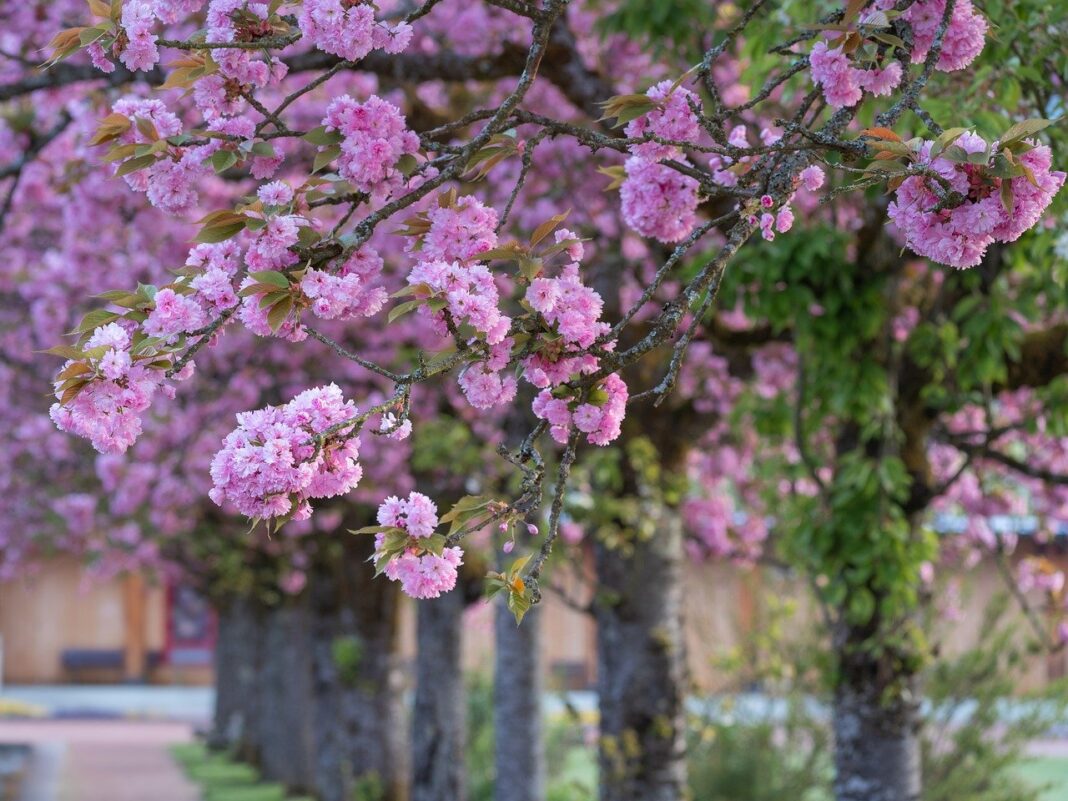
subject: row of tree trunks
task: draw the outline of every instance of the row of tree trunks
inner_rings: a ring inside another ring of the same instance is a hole
[[[465,800],[465,701],[461,657],[464,593],[457,591],[419,605],[415,700],[412,712],[410,786],[400,757],[404,729],[396,671],[396,595],[388,581],[360,587],[363,560],[350,551],[339,569],[317,571],[304,601],[268,608],[238,597],[220,606],[216,709],[211,742],[260,767],[266,778],[281,782],[295,792],[314,792],[321,801],[346,801],[361,792],[388,801]],[[601,739],[599,753],[602,801],[676,801],[685,797],[684,697],[686,687],[681,620],[682,531],[676,515],[658,520],[658,536],[636,543],[633,554],[594,546],[601,601],[596,604]],[[914,699],[888,704],[875,689],[879,666],[854,659],[841,674],[833,705],[837,801],[914,801],[920,797],[919,714]],[[496,671],[494,714],[496,737],[496,801],[539,801],[545,797],[545,761],[541,713],[542,683],[540,609],[533,610],[519,627],[502,603],[495,611]]]

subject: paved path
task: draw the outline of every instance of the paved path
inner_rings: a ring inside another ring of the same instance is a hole
[[[211,719],[214,703],[214,693],[211,687],[189,686],[126,685],[8,685],[0,691],[0,696],[6,700],[21,702],[41,709],[46,716],[79,718],[94,717],[115,717],[176,720],[203,723]]]
[[[70,720],[0,721],[0,742],[25,742],[34,746],[34,758],[21,801],[198,801],[199,796],[194,786],[187,781],[169,755],[168,748],[171,744],[188,741],[193,734],[186,724],[124,721],[76,721]]]

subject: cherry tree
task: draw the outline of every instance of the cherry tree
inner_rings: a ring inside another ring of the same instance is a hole
[[[25,20],[32,35],[50,27],[52,66],[42,75],[18,76],[0,97],[10,100],[40,91],[69,92],[74,106],[60,115],[84,121],[85,170],[164,215],[199,221],[193,249],[149,266],[178,270],[168,283],[136,283],[138,275],[80,277],[107,302],[75,325],[75,343],[54,347],[65,361],[56,380],[55,423],[107,454],[136,453],[146,424],[176,391],[195,406],[194,366],[244,364],[235,390],[285,369],[289,353],[320,345],[337,357],[307,380],[279,381],[279,397],[252,399],[210,463],[211,500],[273,531],[310,520],[314,506],[357,489],[370,459],[388,465],[427,418],[418,399],[422,386],[453,381],[487,437],[517,473],[515,493],[464,498],[440,513],[425,495],[403,491],[381,502],[377,524],[360,535],[383,577],[417,598],[432,598],[454,588],[466,535],[489,526],[536,526],[543,495],[552,490],[539,545],[530,556],[487,577],[518,619],[541,599],[539,581],[558,535],[569,474],[580,450],[617,439],[629,408],[653,416],[679,380],[698,330],[753,236],[789,241],[800,191],[818,191],[823,172],[850,178],[833,191],[884,183],[895,198],[887,210],[871,204],[876,223],[891,219],[912,251],[949,267],[972,267],[1035,225],[1064,180],[1037,138],[1045,121],[1006,122],[989,137],[940,125],[970,124],[968,119],[933,118],[923,93],[936,73],[965,71],[983,48],[988,24],[967,0],[852,3],[788,32],[762,1],[712,20],[694,62],[655,64],[636,47],[601,48],[596,10],[557,0],[540,4],[500,0],[469,8],[442,1],[419,4],[194,2],[56,4],[52,14]],[[742,99],[727,95],[717,73],[762,30],[774,30],[768,74]],[[12,143],[12,199],[26,167],[69,122],[40,120]],[[537,199],[524,189],[554,178],[569,161],[579,164],[571,192]],[[348,79],[353,72],[420,85],[406,99]],[[501,443],[499,422],[510,406],[538,422]],[[421,332],[409,347],[376,349],[415,319]],[[86,86],[143,86],[135,93],[81,100]],[[450,97],[440,81],[487,81],[483,88]],[[771,321],[778,328],[810,309],[779,304]],[[930,138],[905,139],[903,117],[922,119]],[[624,297],[604,268],[628,263]],[[596,185],[585,171],[600,166],[605,177]]]

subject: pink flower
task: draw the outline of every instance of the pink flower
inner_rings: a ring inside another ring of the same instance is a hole
[[[403,177],[395,166],[403,155],[414,155],[419,149],[418,135],[407,129],[405,118],[396,106],[374,95],[362,104],[357,102],[347,95],[343,95],[330,102],[323,123],[329,131],[337,131],[342,135],[341,152],[337,160],[339,174],[351,183],[359,191],[382,198],[401,185]],[[355,6],[370,13],[370,6]]]
[[[1024,176],[1007,179],[994,179],[985,173],[986,165],[970,163],[960,164],[938,157],[929,166],[940,173],[958,193],[965,195],[965,201],[957,206],[936,211],[941,199],[922,176],[910,176],[898,187],[887,214],[903,233],[908,247],[916,253],[943,264],[960,268],[978,266],[990,243],[1011,242],[1035,225],[1065,181],[1065,173],[1051,170],[1051,154],[1048,147],[1036,146],[1018,157],[1018,161],[1029,169],[1034,178],[1033,184]],[[956,143],[967,152],[984,152],[985,142],[973,134],[964,134]],[[1014,202],[1011,214],[1004,206],[998,185],[1003,180],[1011,180]],[[931,143],[926,143],[922,152],[931,153]]]
[[[641,138],[647,135],[652,135],[662,139],[680,142],[695,143],[700,136],[701,130],[697,117],[692,108],[691,103],[700,109],[700,99],[692,91],[679,87],[672,89],[674,83],[668,79],[650,88],[645,94],[658,103],[655,108],[628,123],[625,132],[628,138]],[[629,146],[631,153],[644,159],[655,161],[677,157],[682,154],[680,147],[650,141]]]
[[[822,187],[824,183],[825,177],[823,170],[817,165],[810,165],[800,172],[799,178],[801,185],[806,189],[810,191],[815,191]]]
[[[636,157],[632,157],[625,163],[626,177],[620,189],[623,216],[628,225],[641,235],[655,238],[666,243],[676,242],[684,238],[693,230],[696,220],[698,182],[694,178],[682,174],[670,167]]]
[[[249,518],[280,517],[296,511],[310,499],[342,496],[353,489],[362,478],[362,467],[358,463],[360,439],[344,433],[327,434],[320,443],[316,438],[354,418],[357,411],[355,406],[344,398],[336,384],[305,390],[282,407],[271,406],[238,415],[238,427],[225,438],[223,446],[211,462],[211,475],[214,486],[209,495],[219,505],[228,502]]]
[[[853,106],[860,101],[863,93],[857,79],[858,71],[852,68],[848,57],[843,51],[842,47],[829,48],[826,42],[821,40],[814,45],[810,55],[811,76],[814,82],[822,87],[825,100],[832,108],[843,108]]]
[[[143,324],[144,331],[151,336],[158,337],[169,343],[176,341],[180,334],[189,333],[208,325],[208,316],[192,296],[180,295],[170,288],[165,288],[158,291],[154,299],[154,307]]]
[[[257,193],[258,198],[266,205],[271,206],[286,206],[291,202],[294,196],[293,189],[286,183],[282,181],[276,181],[261,186]]]

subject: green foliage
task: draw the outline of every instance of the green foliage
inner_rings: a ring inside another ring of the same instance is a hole
[[[665,470],[656,447],[648,437],[635,436],[614,447],[588,452],[572,472],[572,491],[567,498],[565,509],[571,518],[581,521],[589,532],[601,543],[626,552],[637,542],[645,541],[655,535],[659,516],[650,512],[651,507],[677,506],[683,497],[687,487],[683,473]]]
[[[547,774],[546,801],[591,801],[595,798],[596,776],[593,751],[586,743],[585,728],[573,715],[563,719],[548,721],[545,730]],[[469,676],[467,683],[467,776],[469,801],[492,801],[495,778],[494,757],[493,687],[491,678],[484,674],[477,673]]]
[[[769,596],[769,621],[726,662],[727,667],[744,665],[747,671],[733,674],[740,684],[759,684],[765,690],[758,705],[729,701],[711,702],[701,717],[691,721],[690,775],[693,801],[776,801],[780,799],[829,800],[833,773],[827,717],[815,701],[821,697],[818,686],[807,681],[806,669],[824,652],[824,645],[791,623],[792,610]],[[922,747],[924,787],[922,801],[1034,801],[1061,797],[1041,794],[1047,786],[1030,778],[1023,746],[1062,722],[1068,709],[1068,687],[1061,681],[1038,694],[1021,696],[1016,690],[1027,665],[1025,657],[1036,653],[1014,622],[1006,617],[1010,602],[1003,596],[992,601],[984,614],[981,642],[959,655],[935,660],[921,676],[926,698]],[[1060,761],[1062,775],[1068,763]]]
[[[743,720],[736,717],[728,710],[719,710],[713,720],[695,719],[691,721],[689,779],[692,801],[830,801],[829,788],[831,773],[829,735],[805,708],[803,700],[799,698],[788,699],[785,718],[781,721],[770,719]]]
[[[601,30],[606,33],[622,33],[635,40],[647,43],[655,53],[685,54],[687,58],[696,59],[701,51],[701,34],[710,32],[719,14],[718,5],[704,0],[624,0],[610,5],[611,10],[600,18]]]
[[[1017,769],[1023,758],[1023,747],[1030,741],[1046,734],[1053,725],[1063,721],[1068,707],[1068,687],[1062,682],[1051,685],[1038,695],[1014,698],[1011,710],[1005,706],[1025,668],[1024,657],[1033,651],[1010,622],[1004,620],[1008,600],[999,598],[986,611],[981,629],[985,634],[980,645],[955,659],[937,662],[927,674],[925,686],[930,705],[923,747],[924,801],[954,801],[965,798],[980,801],[1037,801],[1042,795],[1043,786],[1025,780]]]
[[[438,416],[416,427],[413,433],[411,464],[413,470],[423,473],[433,473],[446,465],[451,475],[462,476],[479,473],[484,467],[485,458],[464,421],[446,416]]]
[[[890,371],[900,360],[900,345],[886,336],[892,275],[878,268],[859,270],[849,262],[848,234],[838,230],[818,229],[749,248],[741,252],[723,289],[726,308],[740,301],[753,319],[768,320],[777,331],[789,330],[798,355],[800,396],[764,397],[755,391],[741,401],[735,414],[738,426],[752,426],[769,444],[781,446],[783,455],[763,459],[758,467],[766,481],[769,508],[783,509],[775,528],[784,556],[816,578],[825,602],[858,627],[875,620],[896,621],[915,608],[918,565],[934,556],[934,540],[912,532],[903,509],[911,477],[896,450],[902,439],[895,416]],[[811,471],[820,465],[830,469],[819,496],[795,492],[781,498],[779,478],[811,480]],[[920,645],[913,630],[893,642],[884,640],[879,647],[907,652]],[[789,456],[797,442],[802,444],[810,463]]]
[[[364,653],[364,645],[360,638],[354,635],[336,637],[331,643],[332,657],[341,681],[351,686],[355,684],[359,678],[360,667]]]
[[[492,801],[494,782],[493,684],[491,677],[483,673],[469,674],[466,685],[467,713],[467,743],[466,752],[468,793],[469,801]]]
[[[355,781],[352,790],[352,801],[383,801],[386,797],[386,789],[384,781],[376,772],[373,772],[359,777]]]

